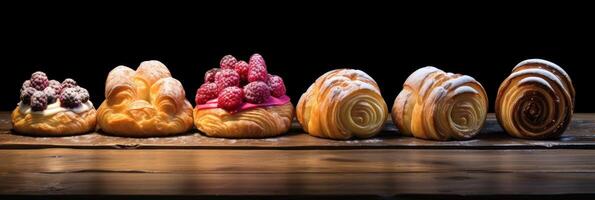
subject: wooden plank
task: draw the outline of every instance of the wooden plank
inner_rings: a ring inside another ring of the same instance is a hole
[[[114,148],[153,149],[170,148],[175,149],[179,148],[186,149],[343,149],[400,148],[416,148],[457,149],[461,148],[470,149],[508,149],[515,148],[526,149],[545,148],[549,149],[562,148],[584,148],[595,149],[595,114],[575,114],[573,120],[565,134],[560,139],[550,140],[528,140],[513,138],[505,134],[497,122],[493,114],[489,114],[486,124],[477,138],[465,141],[432,141],[400,136],[394,125],[389,121],[381,134],[375,138],[359,140],[357,139],[341,141],[318,138],[310,136],[303,132],[298,124],[294,122],[291,130],[286,134],[278,137],[263,139],[227,139],[207,137],[195,130],[190,133],[179,136],[155,138],[133,138],[115,137],[96,133],[67,137],[33,137],[16,135],[12,132],[8,113],[2,112],[0,116],[0,149],[66,147],[73,148],[110,149]]]
[[[29,173],[1,174],[0,191],[2,195],[132,195],[210,196],[232,196],[245,195],[252,196],[347,195],[381,196],[386,197],[404,195],[550,195],[592,194],[595,183],[595,174],[589,173],[525,173],[505,174],[483,173],[462,173],[458,172],[444,173],[404,173],[382,174],[277,174],[167,174],[111,173],[91,172],[75,174],[33,174]]]
[[[524,172],[595,173],[595,150],[556,149],[552,150],[541,149],[537,150],[440,150],[394,149],[332,150],[169,150],[121,150],[65,149],[52,148],[52,149],[18,150],[0,150],[0,172],[9,173],[17,173],[22,172],[52,174],[89,172],[158,173],[314,173],[378,173],[449,172],[480,172],[509,173]]]
[[[251,196],[336,195],[355,195],[389,197],[404,195],[551,195],[595,194],[595,150],[558,149],[552,150],[428,150],[406,149],[370,150],[151,150],[91,150],[54,148],[37,150],[0,150],[0,195],[134,195],[227,196],[247,195]]]

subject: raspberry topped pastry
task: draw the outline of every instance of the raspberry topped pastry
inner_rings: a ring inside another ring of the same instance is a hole
[[[32,74],[30,80],[26,80],[23,84],[20,91],[20,101],[15,109],[12,113],[12,123],[15,130],[20,133],[32,135],[47,136],[64,136],[85,133],[94,130],[96,126],[96,111],[92,103],[89,99],[89,94],[87,90],[77,85],[76,81],[72,79],[66,79],[61,83],[55,80],[49,80],[45,73],[39,71]]]
[[[172,77],[167,67],[159,61],[144,61],[135,71],[125,66],[119,66],[113,69],[109,74],[106,81],[105,94],[106,99],[99,108],[97,118],[100,127],[104,132],[119,136],[141,137],[160,136],[167,136],[185,132],[192,128],[192,105],[186,100],[184,88],[180,82]]]
[[[195,100],[197,105],[194,110],[194,122],[196,127],[207,135],[214,137],[237,138],[259,138],[277,136],[287,131],[290,127],[293,116],[294,108],[286,94],[285,86],[281,77],[269,74],[264,60],[259,54],[255,54],[250,57],[249,62],[241,61],[230,55],[224,56],[220,63],[220,68],[214,68],[205,72],[204,83],[198,88]]]

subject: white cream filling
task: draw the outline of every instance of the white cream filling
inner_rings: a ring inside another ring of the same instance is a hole
[[[29,114],[29,113],[33,114],[46,116],[53,115],[60,112],[71,111],[78,114],[78,113],[82,113],[94,108],[93,104],[90,100],[84,103],[81,103],[78,107],[72,108],[65,108],[60,106],[60,102],[61,101],[57,100],[53,103],[49,105],[48,105],[46,109],[42,111],[32,111],[30,105],[27,105],[21,102],[18,103],[19,108],[19,112],[22,114]]]

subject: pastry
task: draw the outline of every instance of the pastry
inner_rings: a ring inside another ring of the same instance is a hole
[[[113,69],[109,74],[106,81],[105,92],[105,100],[101,105],[98,110],[97,120],[102,131],[113,135],[135,137],[166,136],[185,132],[192,128],[192,105],[186,100],[184,88],[180,82],[172,77],[167,67],[159,61],[145,61],[140,64],[136,71],[124,66],[119,66]]]
[[[513,68],[512,73],[500,86],[496,102],[495,110],[497,118],[500,124],[509,135],[516,137],[530,139],[545,139],[558,137],[564,132],[571,120],[574,108],[575,91],[570,78],[566,72],[559,66],[549,61],[538,59],[530,59],[521,62]]]
[[[353,137],[362,138],[368,138],[377,134],[383,127],[388,115],[388,111],[387,106],[381,95],[379,87],[373,79],[363,71],[351,69],[337,69],[326,73],[317,79],[300,98],[297,107],[297,119],[305,131],[311,135],[318,137],[334,139],[348,139]]]
[[[55,80],[49,80],[45,73],[39,71],[32,74],[30,80],[26,80],[23,84],[20,91],[20,101],[12,113],[11,117],[14,130],[23,134],[42,136],[63,136],[79,134],[89,132],[95,130],[96,126],[96,111],[92,103],[89,99],[89,94],[87,90],[81,87],[72,79],[66,79],[61,83]]]
[[[255,54],[250,57],[249,62],[238,60],[230,55],[223,57],[220,63],[220,68],[213,68],[205,73],[204,83],[198,88],[195,100],[196,104],[194,111],[194,125],[202,132],[211,137],[236,138],[260,138],[276,136],[288,131],[293,117],[294,108],[286,94],[286,89],[282,78],[275,75],[268,74],[265,61],[259,54]]]
[[[416,71],[408,77],[403,86],[403,89],[396,98],[392,110],[392,119],[402,134],[409,135],[419,138],[435,140],[445,140],[454,139],[459,140],[472,138],[479,132],[485,121],[488,105],[488,101],[486,93],[482,85],[470,76],[443,72],[443,71],[433,67],[424,67]]]

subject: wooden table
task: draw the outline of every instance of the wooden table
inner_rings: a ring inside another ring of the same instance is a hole
[[[100,195],[111,198],[134,197],[141,199],[164,197],[180,199],[202,197],[219,199],[223,198],[246,197],[291,199],[320,198],[345,199],[431,199],[437,197],[452,199],[464,199],[478,197],[485,199],[544,197],[551,199],[585,198],[594,200],[595,190],[595,114],[576,114],[564,136],[556,140],[542,141],[514,139],[506,135],[498,125],[493,115],[489,115],[486,125],[477,139],[466,141],[435,142],[399,136],[393,124],[388,122],[384,131],[376,138],[361,140],[336,141],[312,137],[302,132],[298,124],[294,123],[290,133],[280,137],[265,139],[226,139],[210,138],[196,132],[174,137],[140,139],[114,137],[97,133],[68,137],[40,138],[16,135],[11,132],[10,117],[7,112],[0,112],[0,195],[28,199],[37,197],[72,198],[85,198],[89,195]]]

